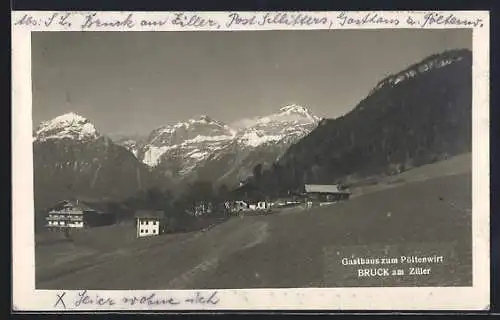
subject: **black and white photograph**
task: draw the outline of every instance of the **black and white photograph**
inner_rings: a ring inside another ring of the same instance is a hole
[[[228,289],[473,287],[473,243],[474,149],[473,29],[469,28],[418,29],[384,28],[378,29],[194,31],[101,31],[31,32],[31,103],[35,290],[223,290]]]

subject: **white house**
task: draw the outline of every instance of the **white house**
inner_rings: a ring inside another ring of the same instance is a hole
[[[163,211],[140,210],[136,212],[136,227],[137,237],[157,236],[165,232],[166,222],[165,224],[164,213]]]
[[[257,203],[257,209],[262,210],[269,209],[271,207],[271,203],[269,202],[263,201],[261,201]]]

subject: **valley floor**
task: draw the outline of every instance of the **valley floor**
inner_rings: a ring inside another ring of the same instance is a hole
[[[125,225],[97,228],[75,237],[73,242],[40,240],[36,247],[36,289],[163,289],[329,287],[352,285],[352,275],[340,266],[336,251],[362,250],[366,256],[379,254],[377,248],[395,245],[402,256],[420,244],[430,250],[427,254],[441,245],[450,245],[451,251],[446,267],[435,267],[434,272],[424,284],[419,277],[408,277],[402,280],[391,278],[361,281],[357,285],[387,286],[408,285],[470,285],[472,268],[471,245],[471,225],[472,187],[469,155],[468,162],[466,157],[409,171],[394,180],[383,181],[378,185],[359,190],[351,200],[320,208],[305,210],[299,208],[289,209],[266,216],[235,217],[207,231],[163,236],[136,240],[134,225]]]

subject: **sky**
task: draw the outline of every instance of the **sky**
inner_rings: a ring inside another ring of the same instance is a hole
[[[101,133],[113,135],[147,134],[155,128],[204,115],[230,124],[241,119],[275,113],[284,105],[298,104],[308,108],[319,117],[335,118],[354,108],[380,80],[409,66],[432,54],[455,48],[472,48],[472,33],[468,29],[426,30],[393,29],[389,30],[317,30],[206,32],[32,32],[32,66],[33,120],[34,126],[67,112],[75,112],[89,119]]]

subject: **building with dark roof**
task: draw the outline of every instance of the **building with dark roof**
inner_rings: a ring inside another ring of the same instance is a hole
[[[50,229],[84,228],[89,227],[108,225],[113,224],[116,220],[115,214],[107,211],[105,204],[93,203],[89,203],[85,201],[75,200],[63,200],[52,207],[48,212],[46,219],[46,227]]]
[[[306,184],[304,187],[304,192],[306,196],[309,200],[315,200],[321,202],[331,202],[340,200],[344,200],[348,199],[351,193],[350,190],[339,185],[326,185]]]

